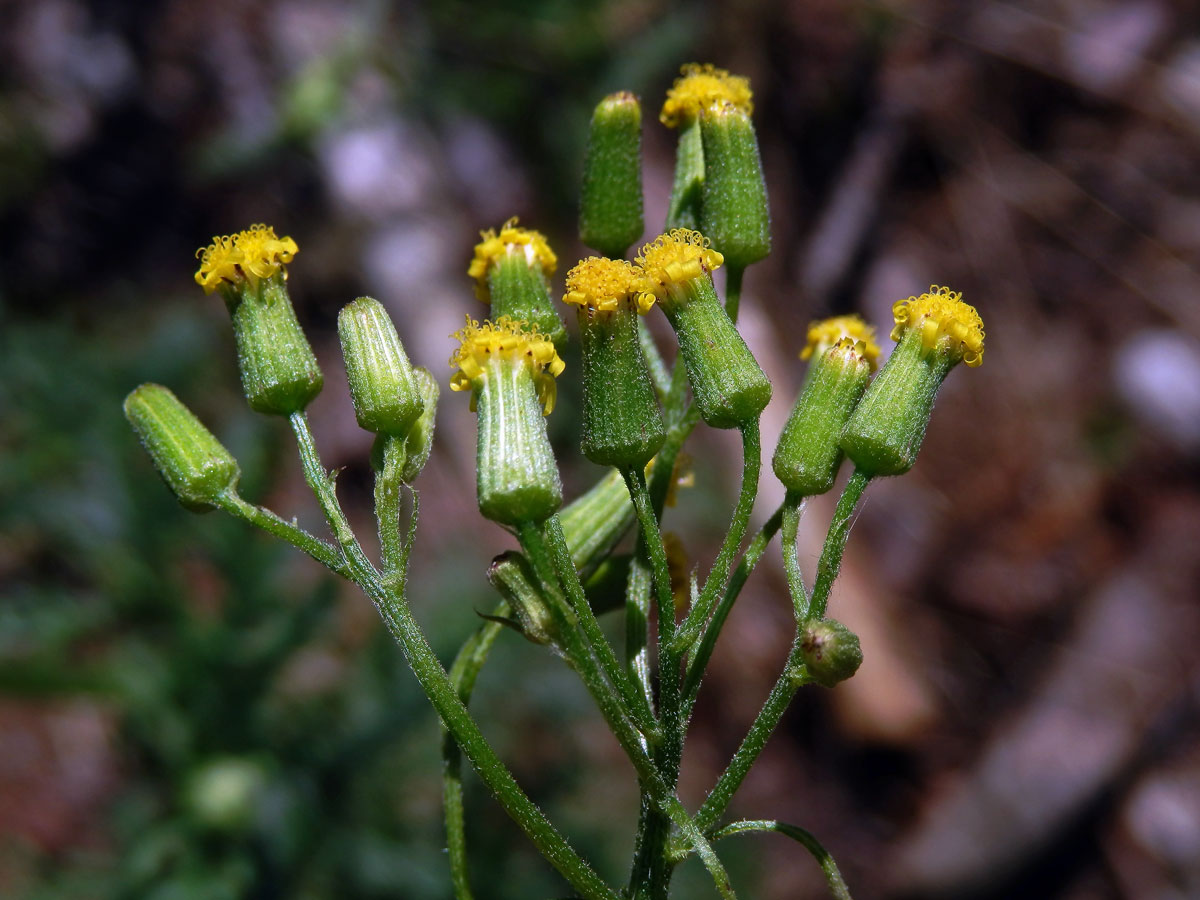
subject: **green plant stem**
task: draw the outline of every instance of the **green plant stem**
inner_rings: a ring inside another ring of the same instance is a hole
[[[597,658],[606,677],[617,690],[623,705],[644,736],[655,744],[660,738],[660,729],[646,694],[637,687],[627,670],[621,666],[589,603],[571,558],[570,552],[557,515],[549,517],[542,528],[542,536],[549,551],[553,566],[587,639]]]
[[[707,623],[719,593],[723,593],[729,582],[733,560],[742,542],[756,497],[761,466],[761,444],[758,420],[754,420],[742,427],[743,447],[743,472],[741,489],[729,529],[697,602],[689,612],[687,619],[677,633],[671,649],[682,652],[692,646]]]
[[[624,708],[619,695],[606,680],[593,654],[580,633],[562,616],[558,624],[567,657],[575,666],[606,722],[633,765],[641,783],[659,807],[689,840],[701,842],[695,847],[722,897],[728,900],[736,897],[723,866],[700,829],[696,827],[686,810],[662,777],[647,752],[645,736],[639,732]],[[540,578],[552,577],[555,573],[555,567],[541,527],[532,523],[518,525],[518,539]],[[559,577],[578,578],[573,566],[566,570],[558,569]],[[550,610],[562,612],[559,605],[552,603]]]
[[[448,857],[456,900],[472,900],[467,859],[462,777],[462,752],[456,740],[443,728],[442,748],[443,762],[443,799]],[[482,623],[462,645],[449,671],[449,677],[463,706],[468,705],[478,674],[486,661],[493,645],[503,626],[498,622],[489,620]],[[491,614],[497,618],[507,617],[511,611],[507,602],[501,602]]]
[[[698,227],[701,197],[704,177],[704,157],[700,126],[696,119],[679,126],[676,162],[672,190],[669,201],[665,230],[669,231],[679,227],[694,229]]]
[[[654,760],[660,774],[673,792],[677,781],[684,737],[684,728],[681,712],[680,657],[670,649],[675,635],[675,611],[667,556],[661,533],[642,472],[634,467],[621,470],[637,513],[640,529],[639,555],[645,554],[651,563],[659,633],[659,667],[660,705],[663,739],[655,754]],[[655,822],[653,817],[645,823],[644,840],[640,842],[641,864],[635,863],[635,871],[648,867],[651,883],[651,898],[666,897],[671,870],[662,858],[667,832],[664,821]]]
[[[456,690],[413,617],[404,596],[405,574],[401,571],[391,587],[386,587],[359,547],[334,494],[332,481],[321,463],[304,412],[289,417],[296,435],[305,477],[341,546],[352,578],[375,604],[393,637],[399,642],[416,678],[445,725],[483,781],[510,816],[531,839],[542,855],[586,900],[620,900],[619,895],[608,886],[574,850],[523,791],[486,740],[459,697]],[[410,537],[415,527],[417,511],[415,506]]]
[[[857,505],[870,481],[871,476],[855,468],[838,501],[831,524],[826,537],[818,564],[817,575],[807,615],[809,619],[824,617],[831,588],[840,570],[842,559]]]
[[[704,632],[695,651],[689,658],[683,688],[685,707],[685,719],[689,716],[704,673],[720,633],[747,579],[763,555],[770,542],[781,526],[783,511],[782,504],[771,516],[752,539],[745,553],[734,572],[722,598]]]
[[[671,376],[652,333],[643,322],[638,322],[638,329],[639,342],[647,363],[650,374],[660,403],[664,401],[670,388],[671,382]]]
[[[781,541],[781,549],[789,591],[798,629],[807,617],[808,601],[797,554],[798,527],[804,504],[804,498],[790,490],[786,495],[783,507],[783,529]]]
[[[222,509],[239,519],[257,527],[291,544],[340,576],[350,578],[350,572],[338,548],[308,532],[294,523],[286,521],[271,510],[249,503],[235,493],[229,492],[220,497],[219,504]]]
[[[695,821],[705,830],[711,828],[720,817],[777,726],[796,692],[807,681],[798,632],[790,650],[784,669],[727,768],[719,778],[698,812]],[[825,605],[833,579],[839,570],[855,508],[870,478],[856,470],[845,487],[837,505],[818,564],[818,577],[808,609],[808,619],[824,615]],[[820,573],[833,573],[823,581]]]
[[[713,842],[735,835],[751,833],[774,832],[789,837],[804,846],[816,860],[825,876],[834,900],[853,900],[846,884],[834,859],[812,834],[803,828],[774,820],[744,820],[727,824],[710,835]]]
[[[730,265],[727,269],[725,295],[725,306],[726,312],[731,321],[736,324],[740,306],[744,268]]]
[[[401,540],[399,527],[400,515],[400,500],[402,484],[402,472],[405,459],[405,441],[390,435],[384,442],[382,471],[376,474],[374,492],[375,508],[381,551],[382,568],[385,581],[389,581],[398,572],[401,553]]]

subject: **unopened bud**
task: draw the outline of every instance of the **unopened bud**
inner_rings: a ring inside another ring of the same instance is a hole
[[[766,257],[771,250],[770,221],[765,181],[755,131],[748,112],[725,100],[701,110],[700,126],[703,145],[705,172],[702,194],[700,229],[732,268],[741,269]]]
[[[392,322],[382,304],[370,297],[360,297],[343,308],[338,315],[338,329],[351,396],[359,425],[367,431],[399,437],[405,436],[423,411],[423,402],[417,387],[412,368]]]
[[[637,97],[628,92],[619,92],[603,99],[593,113],[585,161],[580,204],[579,229],[582,242],[607,257],[618,258],[644,233],[641,140],[641,108]]]
[[[170,390],[158,384],[147,383],[138,387],[127,396],[124,403],[125,414],[164,480],[185,508],[199,512],[214,509],[222,496],[235,489],[240,475],[238,464],[230,453]]]
[[[808,623],[801,637],[801,650],[807,673],[812,681],[822,686],[830,688],[854,675],[863,659],[859,638],[841,623],[833,619],[827,618]]]

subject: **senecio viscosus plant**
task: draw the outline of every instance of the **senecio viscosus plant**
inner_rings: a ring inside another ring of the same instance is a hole
[[[420,508],[413,484],[430,454],[439,389],[434,374],[411,365],[387,311],[373,298],[356,298],[339,315],[338,330],[358,425],[377,436],[371,454],[381,559],[369,560],[338,502],[333,474],[322,463],[304,410],[322,388],[322,375],[288,297],[285,268],[299,251],[295,241],[259,224],[200,250],[199,286],[223,298],[232,320],[244,393],[253,410],[286,418],[296,437],[302,469],[334,539],[323,539],[238,495],[239,464],[167,387],[146,383],[128,395],[124,411],[169,486],[189,510],[220,509],[283,539],[361,588],[379,610],[445,727],[444,798],[448,855],[456,896],[470,898],[461,774],[463,754],[500,804],[581,898],[667,898],[673,869],[692,852],[700,857],[721,897],[736,896],[715,846],[725,836],[771,830],[794,839],[814,854],[835,897],[850,897],[835,862],[810,833],[775,820],[723,822],[727,806],[801,686],[831,687],[854,674],[863,658],[856,635],[825,613],[856,507],[873,477],[901,475],[914,465],[940,384],[957,364],[981,365],[984,347],[983,321],[958,293],[937,286],[893,305],[895,350],[872,379],[878,351],[871,328],[852,315],[812,324],[802,355],[809,369],[771,461],[786,499],[745,544],[761,468],[759,417],[771,397],[771,385],[735,326],[743,272],[770,249],[768,208],[747,80],[710,65],[687,65],[669,93],[659,119],[679,134],[667,229],[626,261],[627,249],[643,235],[640,103],[631,93],[616,93],[599,102],[591,122],[579,218],[581,241],[602,255],[585,258],[567,273],[562,299],[577,320],[582,362],[582,453],[612,471],[564,508],[559,473],[544,421],[554,407],[566,330],[550,294],[557,258],[540,232],[519,228],[515,219],[483,233],[468,271],[492,318],[481,323],[468,316],[451,359],[450,389],[468,394],[477,419],[477,496],[480,513],[515,534],[520,550],[498,555],[486,575],[501,599],[446,670],[409,610],[407,573]],[[623,890],[606,883],[527,796],[467,711],[472,689],[497,635],[506,626],[555,651],[581,679],[636,772],[641,800],[631,872]],[[684,741],[704,671],[741,588],[779,530],[796,631],[785,665],[754,723],[698,810],[686,809],[675,792]],[[726,536],[708,573],[679,577],[679,547],[660,530],[682,446],[699,423],[740,432],[744,450],[741,488]],[[805,498],[830,491],[845,457],[853,467],[836,507],[809,590],[796,556],[797,529]],[[673,368],[638,318],[662,310],[679,344]],[[597,620],[608,613],[624,617],[620,655]],[[723,303],[711,276],[722,265],[727,269]],[[620,539],[636,525],[635,550],[620,553]]]

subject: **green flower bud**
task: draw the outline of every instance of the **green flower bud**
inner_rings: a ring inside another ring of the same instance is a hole
[[[476,296],[483,302],[491,304],[492,320],[508,317],[550,337],[556,347],[561,347],[566,338],[565,328],[552,303],[548,280],[556,271],[557,259],[543,235],[537,231],[517,227],[517,217],[512,217],[497,231],[491,228],[481,233],[481,242],[476,245],[473,259],[468,269],[468,275],[476,281]]]
[[[557,466],[547,435],[544,417],[554,407],[555,378],[564,367],[547,335],[521,329],[521,324],[504,317],[494,323],[484,322],[482,326],[468,318],[466,327],[454,335],[462,343],[450,362],[459,369],[450,384],[454,391],[472,391],[472,409],[478,413],[477,496],[480,511],[486,518],[507,525],[544,521],[561,506],[561,484]]]
[[[222,495],[235,490],[240,474],[238,464],[229,452],[205,426],[167,388],[157,384],[146,383],[133,390],[124,401],[125,414],[164,480],[186,508],[199,512],[214,509]]]
[[[984,336],[983,323],[976,309],[961,301],[961,294],[933,285],[928,293],[899,302],[893,308],[896,324],[891,337],[899,342],[881,371],[874,379],[843,430],[840,445],[858,468],[868,475],[899,475],[911,469],[922,443],[937,392],[949,371],[961,361],[974,368],[982,363]]]
[[[722,255],[708,247],[707,239],[697,232],[677,229],[644,246],[637,260],[644,273],[642,297],[655,296],[676,334],[696,403],[705,422],[711,426],[721,428],[741,427],[755,421],[770,400],[771,385],[718,299],[709,274],[723,262]]]
[[[635,510],[620,472],[613,470],[602,478],[588,491],[567,505],[558,516],[575,567],[581,572],[586,572],[595,567],[611,550],[631,526],[635,518]]]
[[[251,408],[259,412],[287,416],[304,408],[320,391],[324,382],[314,354],[296,318],[287,290],[285,266],[299,250],[291,237],[277,238],[272,228],[256,225],[234,235],[215,238],[212,244],[198,252],[202,263],[194,278],[208,294],[220,288],[232,318],[244,391]]]
[[[582,242],[608,257],[619,258],[644,233],[641,144],[641,106],[635,95],[621,91],[602,100],[593,113],[585,161],[580,204],[579,229]]]
[[[807,673],[814,683],[830,688],[854,675],[863,661],[863,656],[858,636],[836,620],[826,618],[807,623],[801,638],[801,652]]]
[[[700,231],[708,237],[730,267],[741,269],[766,257],[771,250],[770,221],[765,182],[755,131],[748,112],[723,100],[702,110],[699,121],[703,145],[705,172],[702,193]]]
[[[564,301],[577,306],[582,346],[583,386],[583,454],[599,465],[644,466],[662,446],[666,435],[648,366],[638,338],[638,325],[633,296],[650,296],[639,292],[638,272],[629,262],[591,257],[578,263],[568,274]],[[652,302],[641,305],[641,311],[648,310]]]
[[[359,426],[372,433],[404,436],[423,411],[423,404],[415,382],[412,369],[393,324],[382,304],[370,297],[360,297],[343,308],[338,315],[338,330],[352,399]]]
[[[545,645],[555,645],[558,632],[553,614],[540,588],[535,574],[526,558],[518,552],[510,551],[497,556],[492,562],[487,573],[488,581],[509,605],[515,617],[521,633],[532,642]]]
[[[439,388],[435,378],[428,370],[422,367],[418,367],[413,370],[414,380],[421,398],[423,411],[409,431],[405,440],[406,457],[402,472],[402,480],[406,483],[411,483],[422,471],[430,456],[434,435]]]
[[[842,429],[867,386],[873,361],[865,341],[844,337],[813,362],[805,385],[784,427],[772,461],[774,472],[786,488],[802,496],[812,496],[824,493],[832,488],[843,457],[839,442]]]

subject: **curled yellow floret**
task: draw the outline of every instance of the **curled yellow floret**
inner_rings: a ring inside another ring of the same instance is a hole
[[[673,286],[680,285],[715,271],[724,261],[723,255],[710,247],[710,241],[699,232],[687,229],[674,229],[642,247],[636,261],[643,274],[638,303],[641,307],[645,297],[662,298]]]
[[[530,265],[538,264],[547,278],[552,276],[557,268],[557,257],[550,248],[545,237],[539,231],[517,227],[518,217],[512,217],[498,229],[488,229],[480,233],[481,241],[474,247],[474,256],[468,268],[468,276],[476,280],[476,297],[483,302],[490,302],[490,294],[487,279],[488,272],[493,262],[510,253],[522,252]]]
[[[955,361],[961,360],[972,368],[982,364],[985,334],[982,319],[974,307],[962,301],[962,294],[933,284],[927,293],[896,302],[893,307],[895,324],[890,337],[897,342],[908,331],[915,330],[919,332],[923,347],[928,351],[941,349],[951,354]]]
[[[504,359],[527,365],[534,377],[539,399],[547,416],[553,410],[556,397],[556,378],[565,367],[549,337],[506,316],[499,317],[495,322],[485,321],[481,324],[467,316],[465,326],[452,336],[461,343],[450,359],[450,365],[459,369],[452,378],[450,386],[453,391],[472,390],[484,375],[488,361],[495,359]]]
[[[753,111],[752,94],[748,78],[732,75],[726,70],[707,64],[689,63],[681,67],[681,75],[669,90],[660,115],[660,121],[668,127],[674,128],[694,120],[701,110],[715,103],[726,103],[750,115]]]
[[[581,261],[568,272],[563,301],[595,311],[610,312],[617,310],[624,301],[632,295],[636,300],[638,312],[644,315],[654,304],[653,294],[648,297],[641,291],[642,273],[639,268],[624,260],[616,260],[599,257],[589,257]]]
[[[819,357],[844,338],[851,338],[851,347],[860,343],[864,346],[858,351],[868,362],[873,371],[876,367],[880,349],[875,337],[875,329],[858,316],[853,314],[833,317],[811,323],[807,333],[807,344],[800,354],[802,360]]]
[[[211,245],[199,249],[196,254],[202,263],[193,278],[209,295],[223,283],[235,285],[245,280],[256,286],[259,280],[268,278],[282,271],[286,278],[285,265],[291,262],[298,250],[296,242],[290,237],[277,237],[273,228],[264,224],[256,224],[236,234],[214,237]]]

